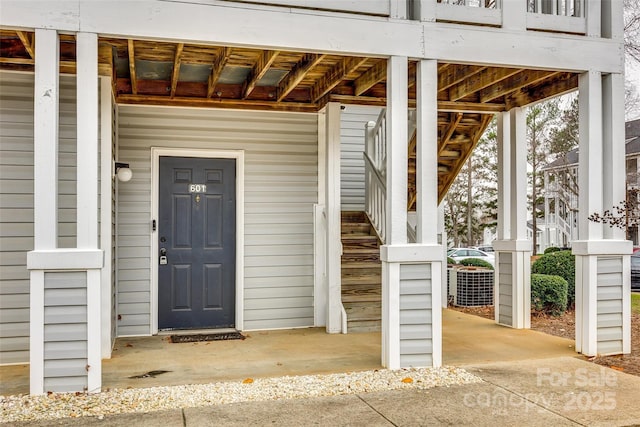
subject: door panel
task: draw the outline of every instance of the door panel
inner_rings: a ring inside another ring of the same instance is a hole
[[[161,157],[159,172],[159,216],[157,237],[159,246],[158,263],[158,329],[223,328],[235,326],[235,228],[235,194],[236,176],[234,159],[210,159],[171,157]]]

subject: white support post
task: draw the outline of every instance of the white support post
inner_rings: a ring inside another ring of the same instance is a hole
[[[603,224],[587,220],[589,215],[596,212],[602,213],[603,187],[602,177],[603,173],[602,159],[603,155],[602,137],[603,133],[602,121],[602,81],[600,72],[590,71],[579,75],[579,151],[580,155],[578,168],[579,190],[579,210],[581,214],[578,220],[579,240],[598,240],[603,238]]]
[[[35,47],[37,54],[35,63],[34,104],[34,250],[48,250],[57,248],[58,220],[58,160],[59,84],[59,44],[57,30],[36,29],[35,36]]]
[[[318,204],[314,206],[314,224],[315,228],[314,235],[314,325],[317,327],[327,325],[327,316],[328,310],[327,305],[328,297],[326,268],[327,248],[326,250],[327,234],[327,229],[325,205],[326,201],[326,148],[327,144],[326,133],[326,110],[324,109],[318,113]]]
[[[625,141],[624,116],[624,79],[622,74],[608,74],[603,77],[603,85],[602,90],[604,115],[603,120],[603,209],[610,209],[626,200],[625,180],[626,176],[625,153],[625,146],[618,141]],[[604,227],[603,233],[604,239],[626,240],[625,230],[617,227]]]
[[[599,72],[589,71],[579,76],[579,99],[580,153],[578,170],[579,186],[579,240],[574,241],[572,246],[576,259],[575,301],[576,305],[576,350],[588,356],[630,353],[630,254],[632,250],[631,242],[625,240],[624,231],[588,220],[589,214],[601,212],[624,200],[625,176],[624,145],[623,80],[620,74],[603,75]]]
[[[57,249],[58,219],[58,148],[59,94],[59,44],[57,30],[36,29],[35,48],[38,53],[35,63],[34,102],[34,250],[51,251]],[[44,269],[30,270],[30,394],[44,394]]]
[[[438,248],[438,221],[434,221],[443,211],[438,208],[438,183],[437,164],[438,160],[437,85],[437,60],[421,60],[417,67],[417,144],[416,148],[417,160],[416,168],[417,200],[417,243]],[[432,366],[439,367],[442,363],[442,313],[439,302],[442,298],[442,283],[437,283],[443,280],[442,270],[446,270],[446,261],[442,259],[428,259],[424,260],[431,266],[431,306],[425,308],[431,311],[432,349]],[[446,279],[444,293],[446,298]],[[442,251],[436,249],[435,254]]]
[[[437,115],[437,60],[423,60],[418,63],[416,80],[417,80],[417,148],[416,183],[418,196],[416,205],[417,219],[417,242],[427,244],[437,244],[437,222],[433,219],[438,217],[438,182],[437,169],[438,153],[437,134],[438,130]]]
[[[527,234],[527,157],[526,134],[526,116],[524,108],[517,107],[510,110],[510,141],[511,145],[510,154],[511,162],[510,173],[511,177],[510,188],[510,210],[511,238],[514,240],[527,240]]]
[[[387,125],[386,129],[387,147],[387,170],[386,233],[388,245],[407,244],[407,194],[408,154],[408,97],[407,93],[408,81],[408,57],[393,56],[388,59],[387,82]]]
[[[386,156],[387,171],[386,228],[386,242],[381,251],[382,267],[382,365],[394,370],[400,367],[400,317],[399,307],[400,263],[389,259],[383,254],[385,247],[397,245],[407,245],[407,205],[408,117],[408,57],[393,56],[388,59],[387,72],[387,107],[386,130],[387,149]]]
[[[328,333],[342,333],[341,273],[341,259],[342,249],[341,245],[340,168],[340,103],[328,103],[326,107],[325,121],[326,125],[326,192],[327,240],[326,246],[327,250],[326,260],[327,266],[327,282],[328,296],[326,329]]]
[[[408,146],[407,115],[408,111],[407,82],[408,63],[406,57],[393,57],[388,60],[387,112],[387,240],[381,249],[382,273],[382,365],[390,369],[410,367],[442,366],[442,320],[441,305],[443,250],[438,241],[438,222],[433,220],[438,217],[437,172],[437,64],[435,60],[423,60],[419,62],[417,73],[417,140],[418,230],[416,243],[407,244],[407,154]]]
[[[76,34],[77,61],[77,70],[76,74],[77,86],[77,211],[82,214],[77,214],[77,247],[83,249],[96,249],[98,245],[98,64],[98,56],[97,35],[93,33],[81,33]]]
[[[530,271],[531,241],[527,240],[526,196],[527,192],[526,133],[526,116],[523,108],[515,108],[507,113],[502,113],[498,118],[498,158],[499,166],[498,179],[499,183],[498,194],[498,238],[493,245],[496,252],[496,268],[494,277],[495,283],[494,287],[495,319],[497,323],[516,328],[530,328]]]
[[[511,238],[511,221],[510,184],[511,168],[510,161],[511,157],[510,128],[510,112],[498,113],[497,128],[497,143],[498,165],[498,213],[497,240],[506,240]]]
[[[101,202],[100,219],[100,248],[104,252],[105,264],[102,270],[101,277],[101,320],[102,328],[101,332],[102,338],[101,345],[102,351],[101,358],[111,358],[112,338],[111,334],[112,326],[112,285],[113,281],[112,272],[112,252],[113,248],[112,235],[112,199],[114,179],[113,170],[113,113],[111,77],[100,77],[100,168],[101,172],[100,187]]]

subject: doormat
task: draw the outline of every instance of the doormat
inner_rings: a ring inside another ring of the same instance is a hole
[[[234,340],[238,339],[243,340],[247,337],[238,332],[226,332],[224,333],[196,334],[188,335],[171,335],[169,340],[173,343],[179,343],[200,342],[207,341],[230,340]]]

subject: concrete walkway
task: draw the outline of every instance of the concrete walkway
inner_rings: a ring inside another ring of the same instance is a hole
[[[423,391],[409,390],[306,399],[252,402],[141,414],[117,415],[100,420],[93,418],[71,419],[14,424],[18,426],[158,426],[262,426],[267,425],[290,426],[322,425],[331,426],[427,426],[431,425],[486,426],[516,425],[521,426],[624,426],[640,424],[640,413],[637,399],[640,388],[640,378],[622,373],[574,358],[559,358],[497,363],[471,366],[466,368],[483,379],[481,383],[467,385],[435,388]]]
[[[381,333],[327,334],[323,328],[302,329],[247,332],[248,339],[197,343],[172,344],[164,336],[125,338],[118,339],[111,359],[103,361],[103,389],[152,387],[157,386],[206,383],[251,378],[360,371],[380,368]],[[572,341],[529,330],[517,330],[497,325],[490,320],[452,310],[443,310],[443,363],[450,366],[567,356],[576,356]],[[0,395],[25,394],[29,391],[29,376],[28,365],[0,366]],[[150,371],[168,371],[155,376],[143,376]]]

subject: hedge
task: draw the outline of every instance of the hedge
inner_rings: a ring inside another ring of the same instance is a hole
[[[533,309],[542,312],[557,316],[562,314],[567,310],[568,296],[568,282],[563,278],[556,275],[531,274],[531,304]]]
[[[562,249],[558,247],[556,247],[550,246],[552,247],[548,247],[544,250],[544,254],[545,254],[562,251]]]
[[[449,257],[447,257],[447,264],[449,265],[453,265],[457,264],[455,260],[453,258]]]
[[[481,267],[487,268],[493,270],[494,268],[490,263],[482,259],[478,258],[467,258],[459,261],[459,264],[466,266],[470,266]]]
[[[563,250],[565,251],[554,252],[542,255],[539,259],[534,262],[531,269],[531,272],[537,274],[556,275],[565,279],[568,284],[568,306],[572,307],[575,301],[575,257],[569,250]]]

